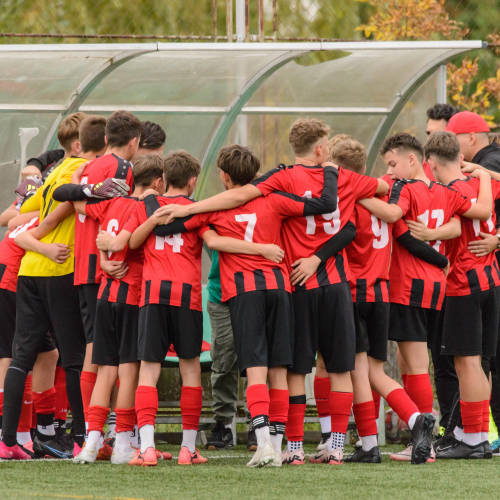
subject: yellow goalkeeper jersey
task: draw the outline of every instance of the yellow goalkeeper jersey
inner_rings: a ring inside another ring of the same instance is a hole
[[[62,276],[74,272],[74,247],[75,217],[73,213],[61,221],[53,231],[40,240],[44,243],[57,243],[69,245],[70,257],[62,264],[58,264],[41,254],[31,251],[27,251],[21,262],[19,276],[34,276],[39,277]],[[38,189],[36,193],[21,206],[21,213],[39,211],[39,217],[40,223],[59,206],[60,202],[53,199],[52,194],[60,185],[70,183],[72,175],[87,160],[79,157],[69,157],[64,160],[47,178],[43,186]]]

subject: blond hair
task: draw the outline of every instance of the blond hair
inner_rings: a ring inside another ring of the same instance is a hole
[[[78,112],[70,115],[63,119],[59,126],[57,135],[59,142],[65,151],[68,153],[70,152],[75,141],[79,140],[79,131],[81,122],[86,118],[86,114],[82,112]]]
[[[342,166],[349,170],[359,173],[363,172],[366,166],[367,154],[365,146],[353,139],[348,139],[343,141],[337,141],[333,148],[329,150],[330,154],[330,158],[332,162]]]
[[[289,142],[293,151],[296,156],[301,156],[310,153],[312,149],[320,139],[330,134],[330,127],[325,124],[322,120],[305,118],[302,118],[297,120],[293,123],[289,133]]]

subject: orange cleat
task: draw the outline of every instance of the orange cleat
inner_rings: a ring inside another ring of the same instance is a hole
[[[137,466],[141,466],[145,467],[150,466],[157,466],[157,461],[156,450],[152,447],[148,447],[144,453],[140,453],[140,449],[136,450],[134,456],[128,463],[128,465]]]
[[[167,452],[163,452],[157,449],[155,450],[156,454],[157,460],[172,460],[173,457],[172,454],[171,454]]]
[[[196,447],[194,453],[191,453],[187,447],[181,447],[178,459],[178,464],[180,465],[203,464],[208,462],[208,459],[201,456],[199,451]]]
[[[109,440],[105,440],[103,445],[99,450],[96,460],[99,461],[110,461],[113,450],[112,446],[110,446],[109,442],[106,442]]]

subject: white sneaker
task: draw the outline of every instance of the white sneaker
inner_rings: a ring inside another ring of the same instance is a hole
[[[326,434],[322,434],[322,436],[321,440],[316,449],[319,453],[320,452],[327,449],[327,446],[331,433],[324,433]]]
[[[402,461],[409,462],[411,461],[412,451],[412,444],[411,441],[403,451],[397,453],[393,453],[390,455],[390,459],[396,461]]]
[[[116,465],[121,464],[127,464],[134,457],[135,449],[130,446],[125,450],[118,450],[114,447],[111,457],[111,463]]]
[[[276,453],[271,443],[269,441],[261,448],[258,447],[257,450],[251,460],[245,465],[252,468],[259,467],[263,467],[275,461],[276,457]]]
[[[73,458],[73,463],[78,464],[95,463],[99,450],[97,447],[93,447],[89,446],[85,443],[83,448],[81,452],[77,456]]]
[[[282,456],[280,451],[279,450],[275,450],[275,457],[274,462],[268,465],[270,465],[274,467],[281,467],[282,465]]]

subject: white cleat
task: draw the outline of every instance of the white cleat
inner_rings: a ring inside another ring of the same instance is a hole
[[[319,453],[320,452],[327,449],[327,447],[328,441],[331,435],[331,432],[330,434],[326,433],[325,432],[322,436],[321,440],[316,449]]]
[[[275,467],[280,467],[282,466],[281,451],[277,450],[275,450],[275,457],[274,462],[268,465]]]
[[[89,446],[85,443],[81,451],[77,456],[73,458],[73,463],[78,464],[89,464],[95,462],[99,451],[97,447],[93,447]]]
[[[403,451],[397,453],[393,453],[390,455],[390,459],[394,461],[400,461],[409,462],[411,461],[412,451],[413,447],[411,441]]]
[[[135,449],[130,446],[125,450],[118,450],[114,447],[111,457],[111,464],[117,465],[122,464],[127,464],[134,457]]]
[[[277,455],[271,443],[267,442],[262,448],[258,448],[251,460],[246,465],[251,468],[262,467],[271,464],[275,461]]]
[[[329,465],[342,465],[343,463],[343,450],[339,448],[338,448],[329,452]]]

